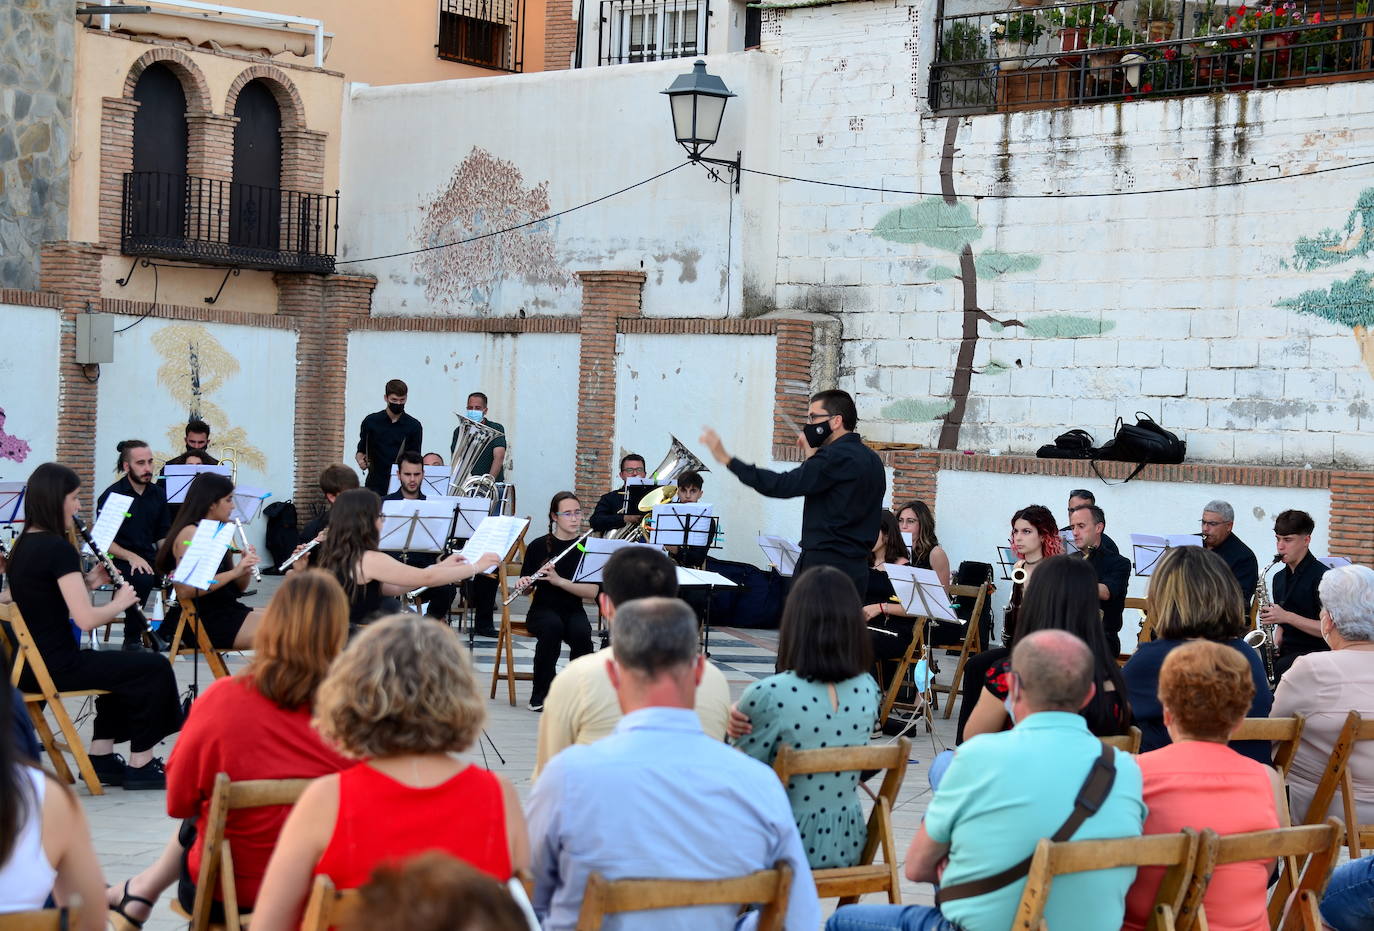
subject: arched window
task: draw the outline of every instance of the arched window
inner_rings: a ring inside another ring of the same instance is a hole
[[[180,80],[167,65],[153,63],[142,72],[132,95],[139,104],[133,123],[133,172],[129,177],[126,195],[131,207],[128,213],[129,231],[136,235],[183,239],[185,232],[187,146],[186,97]]]
[[[233,244],[251,248],[275,251],[279,248],[281,217],[281,112],[272,91],[263,80],[253,80],[242,88],[235,103],[234,116],[238,118],[234,140],[233,189],[231,199],[230,237]]]

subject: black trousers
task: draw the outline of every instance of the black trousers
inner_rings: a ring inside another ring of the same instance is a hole
[[[958,716],[956,735],[956,745],[964,740],[964,731],[967,721],[984,690],[987,672],[1001,660],[1007,657],[1010,651],[1002,647],[996,647],[970,656],[965,666],[964,676],[961,689],[962,698]]]
[[[451,584],[432,588],[427,592],[428,600],[426,611],[428,616],[447,623],[450,610],[457,594],[457,584]]]
[[[178,731],[182,723],[182,715],[173,668],[165,656],[156,653],[86,650],[62,658],[58,665],[48,665],[53,680],[58,690],[103,689],[110,693],[95,698],[95,717],[92,730],[92,740],[111,740],[117,743],[128,741],[133,752],[149,750],[166,737]],[[37,687],[30,681],[24,688]]]
[[[592,652],[592,640],[591,625],[581,604],[560,609],[537,605],[530,608],[525,625],[536,638],[531,702],[542,703],[556,674],[556,666],[564,642],[569,646],[570,660]]]
[[[139,606],[145,603],[157,580],[157,575],[149,573],[133,573],[130,566],[125,560],[113,559],[114,564],[124,578],[134,589],[139,599]],[[125,640],[139,640],[146,626],[131,621],[126,613],[124,624],[124,634]]]
[[[482,630],[492,629],[494,625],[494,605],[499,583],[494,574],[482,573],[470,578],[468,591],[471,601],[475,628]]]
[[[834,566],[848,576],[854,584],[857,592],[861,598],[866,590],[868,583],[868,572],[869,568],[867,556],[854,558],[827,551],[804,551],[798,562],[793,578],[797,578],[807,569],[820,565]]]

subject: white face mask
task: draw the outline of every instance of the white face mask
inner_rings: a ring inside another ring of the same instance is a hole
[[[1014,726],[1016,723],[1016,718],[1014,710],[1014,702],[1010,695],[1004,700],[1004,707],[1009,718]]]
[[[484,414],[483,410],[470,409],[465,412],[466,414],[471,420],[479,422],[483,420]]]

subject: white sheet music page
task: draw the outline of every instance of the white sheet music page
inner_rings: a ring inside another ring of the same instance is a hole
[[[1186,533],[1184,534],[1170,534],[1165,537],[1168,547],[1197,546],[1202,546],[1203,544],[1201,535],[1197,533]]]
[[[883,564],[895,593],[908,614],[960,624],[964,623],[954,612],[948,596],[934,571],[909,565]]]
[[[529,519],[506,516],[488,516],[481,521],[460,552],[469,562],[475,562],[486,553],[494,553],[504,559],[529,524]],[[496,570],[496,566],[486,571],[493,574]]]
[[[434,500],[428,498],[423,500],[383,500],[382,505],[383,526],[380,534],[379,549],[385,551],[438,552],[443,548],[453,516],[452,499]]]
[[[772,535],[758,535],[757,540],[758,544],[763,551],[770,564],[776,567],[781,576],[790,577],[794,575],[801,553],[799,546],[784,538]]]
[[[676,573],[679,586],[694,587],[704,586],[727,587],[737,587],[737,584],[721,574],[705,570],[691,569],[683,567],[677,567]]]
[[[648,543],[625,540],[587,537],[582,543],[583,554],[572,578],[573,582],[600,583],[605,564],[616,551],[629,547],[644,547],[660,552],[664,552],[663,547]]]
[[[107,496],[106,501],[90,531],[91,539],[101,551],[107,553],[125,519],[129,516],[129,509],[133,500],[131,496],[115,493]]]
[[[235,530],[233,523],[221,523],[206,519],[198,524],[189,547],[183,555],[172,576],[173,581],[206,591],[212,584],[224,556],[232,541]]]
[[[1065,530],[1060,532],[1061,539],[1065,548],[1064,552],[1068,555],[1074,555],[1081,551],[1074,541],[1072,530]]]

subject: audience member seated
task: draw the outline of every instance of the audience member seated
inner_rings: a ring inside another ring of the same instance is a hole
[[[1158,692],[1171,744],[1136,758],[1143,777],[1143,797],[1149,813],[1145,823],[1145,834],[1172,834],[1187,828],[1230,834],[1269,830],[1285,825],[1282,779],[1276,770],[1232,750],[1227,742],[1250,708],[1254,687],[1250,666],[1242,655],[1228,645],[1198,639],[1178,646],[1165,658],[1159,675]],[[1253,861],[1216,866],[1203,901],[1211,931],[1265,931],[1269,928],[1266,889],[1271,862]],[[1166,869],[1159,867],[1143,867],[1128,894],[1124,929],[1142,931],[1152,918],[1154,902]]]
[[[122,889],[112,889],[111,905],[136,926],[146,920],[157,898],[176,881],[179,904],[189,912],[193,906],[205,841],[196,828],[208,815],[216,775],[224,771],[232,781],[314,778],[346,768],[352,763],[327,746],[310,725],[315,692],[347,638],[347,602],[338,583],[326,573],[315,570],[289,574],[272,598],[255,633],[253,662],[241,673],[215,681],[194,703],[167,765],[167,809],[170,816],[184,820],[155,863],[123,884]],[[238,905],[245,912],[253,908],[270,855],[289,811],[286,805],[229,811],[225,834],[230,843]],[[218,902],[212,920],[224,921]]]
[[[1353,565],[1332,569],[1323,575],[1318,587],[1321,600],[1320,630],[1331,651],[1312,652],[1298,657],[1281,680],[1274,697],[1272,716],[1281,717],[1302,714],[1306,716],[1301,741],[1288,775],[1291,810],[1296,821],[1306,820],[1307,811],[1332,749],[1350,710],[1359,711],[1365,720],[1374,719],[1374,615],[1374,569]],[[1374,747],[1367,742],[1356,743],[1348,764],[1352,779],[1358,816],[1362,824],[1374,823]],[[1342,796],[1338,790],[1327,813],[1344,819]],[[1327,816],[1318,813],[1316,822]]]
[[[1333,871],[1320,904],[1320,911],[1323,924],[1332,931],[1365,931],[1374,926],[1374,855],[1343,863]]]
[[[341,926],[341,931],[369,931],[389,927],[414,931],[531,931],[526,916],[510,891],[490,876],[455,858],[439,853],[425,853],[402,864],[377,867],[368,883],[361,887],[357,908]]]
[[[539,724],[536,763],[532,779],[537,780],[547,762],[569,745],[592,743],[612,733],[622,717],[616,691],[609,678],[610,650],[604,650],[575,658],[553,679]],[[603,567],[602,591],[596,599],[608,626],[613,626],[618,606],[635,599],[647,597],[677,597],[676,565],[663,552],[647,547],[626,547],[615,552]],[[722,671],[707,662],[695,699],[695,707],[704,732],[715,740],[724,739],[731,704],[730,687]]]
[[[535,884],[533,903],[546,931],[570,931],[575,928],[588,875],[596,871],[608,878],[708,879],[741,876],[785,861],[794,872],[786,920],[788,931],[813,931],[822,919],[816,891],[786,793],[771,769],[705,735],[694,709],[694,693],[706,662],[700,651],[696,616],[688,604],[676,599],[647,598],[625,603],[617,611],[609,672],[624,714],[613,734],[591,745],[568,747],[546,765],[527,802]],[[628,913],[615,922],[620,931],[703,931],[735,928],[736,907],[725,906]]]
[[[804,571],[792,586],[781,621],[776,674],[748,686],[737,706],[748,719],[749,733],[736,739],[738,749],[770,765],[782,743],[801,750],[867,745],[880,704],[879,689],[869,671],[872,664],[868,635],[851,579],[837,568],[821,566]],[[858,771],[796,775],[786,789],[812,868],[833,868],[857,865],[866,839],[866,818],[856,794]]]
[[[0,914],[42,909],[51,894],[58,906],[70,906],[77,899],[83,902],[100,902],[104,896],[104,880],[81,804],[64,785],[31,764],[14,744],[14,733],[9,726],[0,727]],[[107,927],[104,909],[89,908],[82,911],[79,923],[71,925],[77,931],[102,931]]]
[[[913,882],[938,883],[937,905],[856,905],[839,907],[826,924],[827,931],[955,931],[1007,931],[1025,886],[1024,874],[980,895],[967,887],[1028,860],[1039,840],[1054,835],[1069,818],[1088,773],[1103,756],[1104,744],[1090,733],[1081,712],[1093,697],[1096,656],[1082,640],[1065,630],[1022,632],[1012,652],[1009,698],[1016,724],[1010,732],[981,735],[958,747],[908,851],[904,875]],[[1067,875],[1054,880],[1045,909],[1046,923],[1056,931],[1117,928],[1122,920],[1126,892],[1135,876],[1135,869],[1110,869]],[[1146,813],[1141,794],[1141,772],[1131,755],[1110,749],[1105,758],[1114,762],[1115,777],[1108,794],[1072,835],[1075,840],[1139,836]],[[1036,574],[1037,586],[1048,577],[1043,566]]]
[[[282,931],[297,927],[314,875],[327,875],[340,890],[363,886],[378,865],[398,863],[415,854],[435,850],[453,855],[503,882],[529,863],[528,836],[516,792],[504,778],[454,757],[478,740],[485,718],[485,705],[469,655],[455,631],[416,614],[397,614],[370,624],[333,664],[316,700],[316,725],[324,738],[350,757],[368,761],[317,780],[306,790],[288,817],[270,861],[253,918],[253,931]]]
[[[1160,669],[1167,654],[1190,640],[1204,639],[1220,643],[1238,651],[1249,663],[1254,689],[1247,717],[1268,717],[1272,698],[1263,664],[1255,650],[1243,642],[1246,626],[1240,593],[1233,572],[1216,552],[1199,547],[1176,547],[1168,549],[1157,563],[1148,587],[1146,612],[1158,639],[1140,645],[1123,669],[1132,711],[1142,732],[1141,753],[1167,746],[1170,742],[1157,689]],[[1271,750],[1267,742],[1247,741],[1236,744],[1235,750],[1267,766],[1271,761]]]
[[[1037,630],[1064,630],[1075,635],[1088,646],[1093,657],[1093,693],[1081,708],[1090,733],[1100,737],[1126,733],[1132,721],[1132,708],[1126,700],[1126,689],[1119,666],[1108,648],[1100,616],[1096,573],[1085,559],[1060,554],[1043,560],[1026,584],[1013,646],[1026,635]],[[965,726],[962,739],[1008,729],[1012,724],[1005,704],[1010,692],[1010,657],[1004,652],[984,673],[978,698]]]

